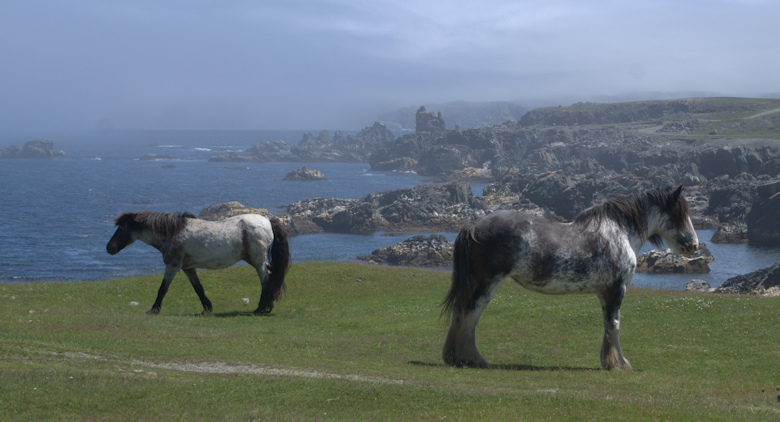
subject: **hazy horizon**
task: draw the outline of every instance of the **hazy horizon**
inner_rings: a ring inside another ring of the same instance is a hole
[[[359,2],[315,0],[265,4],[241,1],[221,2],[125,2],[31,0],[4,4],[0,16],[0,111],[1,145],[67,132],[103,130],[356,130],[370,125],[383,113],[404,107],[464,101],[507,101],[530,107],[588,101],[659,99],[698,93],[704,96],[778,97],[780,64],[773,55],[779,3],[768,1],[639,1],[551,2],[496,0],[484,2],[389,1]]]

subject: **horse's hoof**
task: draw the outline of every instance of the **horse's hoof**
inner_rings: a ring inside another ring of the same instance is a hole
[[[624,371],[629,371],[633,370],[632,366],[631,365],[627,360],[623,360],[622,362],[613,363],[609,364],[602,364],[602,369],[606,370],[617,371],[626,370]]]
[[[475,368],[488,369],[489,367],[488,363],[485,359],[480,357],[479,359],[457,359],[453,358],[449,359],[445,358],[444,360],[446,364],[460,368],[464,367]]]
[[[484,369],[488,369],[489,367],[487,361],[483,359],[484,360],[478,361],[474,361],[470,360],[457,365],[459,367],[464,367]]]
[[[160,309],[154,308],[153,308],[146,312],[147,315],[157,315],[160,313]]]
[[[207,317],[212,315],[212,311],[210,310],[205,309],[198,315],[202,317]]]
[[[274,307],[273,305],[270,305],[266,306],[259,306],[253,313],[253,315],[257,316],[261,316],[265,315],[270,314]]]

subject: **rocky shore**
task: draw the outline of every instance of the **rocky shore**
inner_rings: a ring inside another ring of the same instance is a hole
[[[429,236],[420,235],[414,236],[398,244],[383,248],[373,251],[371,255],[365,256],[358,256],[357,259],[375,264],[382,264],[400,266],[432,267],[451,268],[454,243],[447,240],[443,235],[437,234],[433,234]]]
[[[693,280],[686,285],[686,291],[697,291],[711,293],[736,294],[742,294],[766,297],[780,297],[780,263],[775,263],[774,265],[743,275],[731,278],[727,280],[719,287],[713,288],[707,283],[702,280]]]
[[[210,161],[234,161],[367,162],[374,171],[412,171],[430,178],[434,184],[371,194],[359,199],[315,198],[290,204],[283,215],[298,233],[328,232],[362,233],[380,230],[401,231],[457,231],[461,224],[502,208],[537,214],[560,221],[568,221],[587,208],[609,198],[628,195],[663,186],[684,186],[684,193],[694,211],[694,226],[718,230],[713,242],[780,245],[780,131],[780,100],[702,98],[615,104],[578,103],[571,106],[534,109],[518,119],[487,127],[447,129],[443,115],[420,107],[415,114],[415,131],[397,138],[379,121],[354,136],[322,131],[316,136],[308,132],[295,146],[282,141],[258,144],[242,155],[230,154],[214,157]],[[682,263],[657,251],[640,263],[639,271],[705,272],[712,257],[701,256]],[[469,182],[484,183],[483,196],[473,196]]]

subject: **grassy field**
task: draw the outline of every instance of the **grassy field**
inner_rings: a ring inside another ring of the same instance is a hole
[[[630,289],[623,306],[622,347],[635,370],[631,372],[600,371],[601,310],[594,296],[545,296],[529,292],[506,282],[484,314],[477,331],[479,348],[493,367],[487,370],[444,367],[439,356],[447,325],[437,306],[448,288],[448,272],[334,263],[313,263],[294,265],[288,276],[288,296],[278,304],[270,317],[252,317],[259,295],[258,280],[249,266],[202,273],[201,279],[214,306],[214,316],[198,318],[200,303],[183,274],[176,278],[158,316],[148,316],[161,276],[138,277],[101,282],[0,285],[0,420],[489,420],[780,420],[780,303],[777,299],[664,292]]]

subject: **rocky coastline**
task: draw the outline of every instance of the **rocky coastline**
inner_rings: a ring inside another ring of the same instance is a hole
[[[780,245],[780,141],[780,100],[701,98],[616,104],[579,103],[568,107],[549,107],[529,111],[518,120],[508,120],[495,126],[447,129],[443,115],[420,106],[415,115],[415,131],[396,138],[384,124],[377,122],[355,135],[322,131],[316,136],[308,132],[295,146],[282,141],[259,144],[240,155],[234,153],[212,157],[211,161],[367,162],[373,171],[412,171],[429,178],[434,184],[371,194],[359,199],[315,198],[290,204],[283,214],[300,234],[319,232],[362,233],[377,231],[456,231],[465,222],[502,208],[537,214],[560,221],[569,221],[585,209],[613,197],[628,195],[657,187],[682,185],[694,213],[694,225],[699,229],[718,229],[713,242]],[[707,271],[708,257],[699,257],[685,263],[666,264],[666,271],[697,273]],[[485,184],[482,196],[473,196],[469,182]],[[641,264],[639,271],[663,271],[656,266]],[[663,263],[661,251],[646,259]]]

